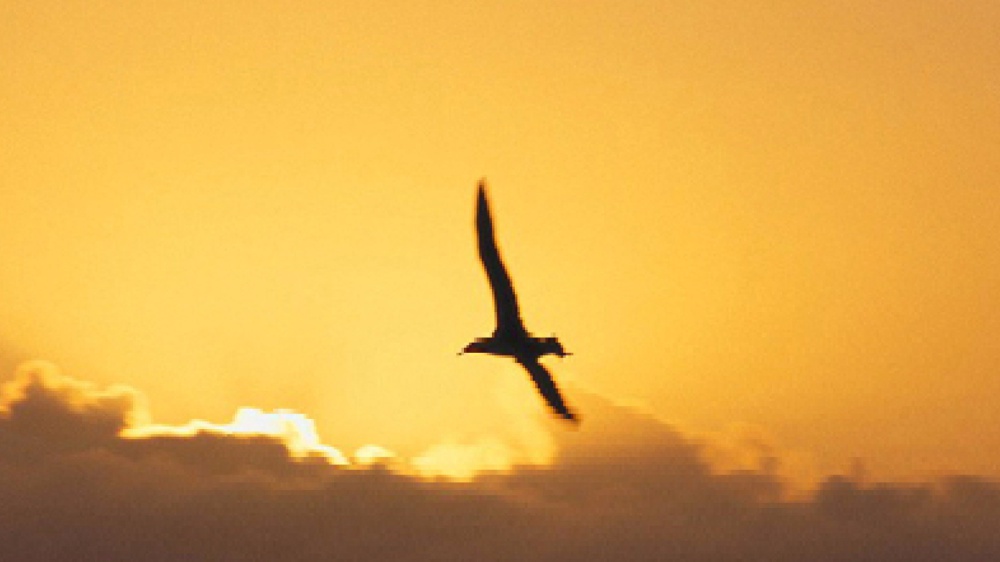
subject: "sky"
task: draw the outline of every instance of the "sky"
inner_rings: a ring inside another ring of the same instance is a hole
[[[349,551],[463,557],[510,540],[548,560],[595,551],[594,527],[613,549],[698,560],[750,551],[776,559],[859,559],[839,541],[850,536],[877,552],[936,552],[900,536],[934,537],[973,559],[998,546],[982,516],[996,514],[1000,467],[1000,345],[1000,162],[1000,7],[992,1],[864,2],[351,2],[30,2],[1,0],[0,16],[0,369],[0,442],[7,538],[23,536],[22,548],[111,549],[110,527],[131,535],[123,554],[196,548],[197,540],[165,549],[137,537],[166,508],[160,540],[174,527],[233,539],[285,520],[271,547],[309,560],[344,540]],[[473,223],[476,182],[487,178],[498,239],[530,330],[558,336],[573,356],[546,362],[584,422],[576,432],[550,419],[524,373],[506,359],[455,356],[466,343],[493,330],[490,293],[476,256]],[[57,545],[42,522],[71,525],[89,500],[108,519]],[[399,536],[435,538],[439,552],[403,546],[378,525],[398,526]],[[474,527],[507,520],[511,534],[471,541]],[[241,512],[234,520],[184,527],[212,510]],[[812,542],[763,544],[766,535],[796,533]],[[32,475],[18,456],[46,461]],[[33,387],[45,408],[28,408]],[[888,523],[858,539],[870,522]],[[634,523],[666,519],[663,529]]]

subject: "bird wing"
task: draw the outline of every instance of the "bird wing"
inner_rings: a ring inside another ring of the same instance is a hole
[[[575,423],[580,422],[577,415],[567,407],[553,379],[550,374],[544,366],[540,364],[537,358],[527,357],[517,357],[516,360],[527,370],[540,393],[552,410],[562,418]]]
[[[490,212],[485,190],[485,181],[480,181],[479,185],[476,218],[477,235],[479,255],[491,286],[495,306],[496,324],[496,333],[524,332],[525,328],[519,314],[519,309],[514,289],[510,278],[502,261],[496,244]]]

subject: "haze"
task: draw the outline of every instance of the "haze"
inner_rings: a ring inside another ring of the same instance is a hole
[[[999,476],[1000,311],[1000,103],[1000,7],[990,1],[813,3],[529,2],[487,3],[301,2],[280,11],[270,2],[40,3],[7,0],[0,8],[0,209],[0,353],[5,377],[23,360],[42,357],[87,380],[140,387],[149,397],[156,421],[179,424],[195,418],[225,422],[239,406],[309,412],[322,434],[348,449],[369,443],[415,453],[444,439],[473,439],[507,431],[495,405],[524,401],[537,417],[545,411],[522,374],[502,362],[454,356],[463,344],[493,328],[489,292],[475,255],[472,221],[475,180],[488,176],[499,239],[529,324],[540,336],[555,332],[575,356],[552,367],[570,397],[585,390],[634,404],[688,431],[715,433],[748,424],[825,471],[846,469],[857,458],[874,474],[903,479],[947,471]]]

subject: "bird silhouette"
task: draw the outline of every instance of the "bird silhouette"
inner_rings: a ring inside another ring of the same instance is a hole
[[[494,234],[492,220],[486,193],[485,180],[479,180],[476,213],[476,226],[479,256],[491,286],[494,303],[496,326],[492,336],[477,338],[465,347],[461,353],[482,353],[511,357],[527,371],[541,395],[554,413],[564,419],[578,424],[579,418],[565,403],[550,373],[539,361],[540,357],[550,354],[562,357],[569,355],[556,337],[534,337],[527,331],[520,316],[518,303],[512,282],[500,256]]]

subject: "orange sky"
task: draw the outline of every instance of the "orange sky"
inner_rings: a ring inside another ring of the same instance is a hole
[[[643,405],[661,418],[695,431],[722,431],[732,423],[759,426],[783,446],[812,456],[823,469],[842,468],[857,456],[877,472],[901,477],[942,470],[1000,475],[1000,375],[1000,164],[1000,7],[991,1],[814,3],[522,2],[487,3],[302,2],[278,11],[271,2],[39,3],[7,0],[0,7],[0,318],[0,358],[8,375],[18,361],[41,356],[90,381],[127,383],[148,393],[157,421],[228,420],[239,406],[309,411],[324,435],[346,444],[420,449],[441,439],[501,431],[491,413],[510,391],[534,401],[529,383],[502,360],[453,356],[466,342],[493,329],[488,290],[475,255],[472,223],[475,181],[484,174],[490,182],[498,233],[530,330],[557,334],[576,356],[551,366],[572,400],[574,386]]]

